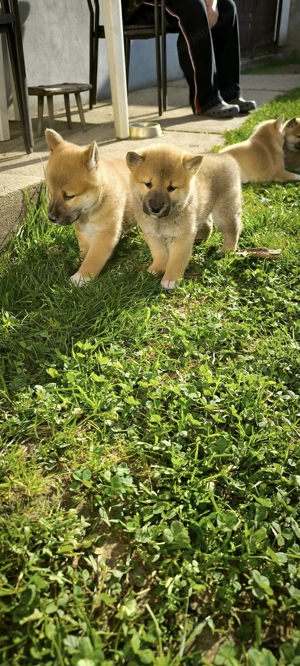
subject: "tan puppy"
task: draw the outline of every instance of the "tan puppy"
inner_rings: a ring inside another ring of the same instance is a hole
[[[224,237],[222,251],[235,251],[241,230],[241,188],[238,165],[230,156],[210,155],[204,156],[192,154],[173,145],[154,144],[139,152],[128,152],[126,157],[127,165],[131,172],[131,184],[135,219],[140,226],[151,252],[153,261],[147,270],[154,274],[163,272],[161,284],[165,289],[173,289],[178,279],[182,277],[189,261],[195,238],[208,239],[212,229],[212,220],[208,217],[213,213],[214,221]]]
[[[293,118],[286,122],[284,126],[284,156],[285,164],[286,168],[296,172],[300,173],[300,118]]]
[[[70,278],[73,283],[81,285],[99,274],[108,260],[120,238],[124,226],[129,226],[132,222],[131,197],[128,171],[124,160],[101,160],[96,142],[84,147],[65,141],[55,130],[47,129],[45,133],[47,143],[51,152],[47,164],[45,174],[46,183],[50,196],[48,211],[49,218],[53,223],[64,226],[73,224],[78,240],[82,262],[78,271]]]
[[[276,120],[268,120],[261,123],[257,126],[251,136],[246,140],[224,148],[219,152],[222,154],[226,153],[232,155],[238,163],[240,168],[242,183],[258,181],[264,182],[273,181],[284,181],[299,180],[299,175],[288,171],[285,169],[283,145],[285,136],[284,131],[283,118],[281,116]]]

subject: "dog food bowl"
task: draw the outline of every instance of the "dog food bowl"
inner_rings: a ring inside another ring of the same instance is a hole
[[[162,129],[160,123],[142,122],[136,123],[129,123],[129,132],[130,138],[139,139],[147,138],[162,137]]]

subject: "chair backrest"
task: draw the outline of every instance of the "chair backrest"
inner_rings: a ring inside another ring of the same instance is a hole
[[[150,26],[154,29],[156,19],[159,26],[159,30],[169,32],[169,26],[166,20],[166,9],[165,0],[153,0],[153,6],[149,5],[143,1],[137,4],[139,5],[135,11],[127,16],[125,14],[123,19],[124,33],[130,28],[131,31],[135,28],[143,33],[143,28],[145,32],[150,30]],[[104,32],[102,32],[103,26],[101,23],[100,8],[99,0],[87,0],[90,13],[91,21],[93,24],[93,29],[98,35],[98,37],[104,37]],[[178,31],[174,25],[175,29],[174,32]]]
[[[2,0],[2,9],[0,12],[0,32],[4,32],[5,31],[7,26],[10,25],[14,24],[15,20],[15,15],[11,10],[11,9],[7,0]],[[0,3],[0,10],[1,8],[1,1]]]

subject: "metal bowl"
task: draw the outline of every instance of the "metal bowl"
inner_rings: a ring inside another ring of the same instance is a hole
[[[147,138],[162,137],[162,129],[160,123],[144,122],[139,122],[135,123],[129,123],[129,134],[130,138],[139,139]]]

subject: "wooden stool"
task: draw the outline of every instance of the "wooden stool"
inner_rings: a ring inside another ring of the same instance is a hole
[[[70,94],[74,94],[76,101],[81,123],[82,130],[86,129],[85,121],[81,98],[81,92],[89,91],[92,87],[91,84],[69,83],[62,83],[62,84],[43,86],[45,85],[33,86],[28,88],[28,95],[36,95],[38,98],[38,120],[37,133],[38,137],[41,137],[43,132],[43,121],[44,97],[47,98],[49,125],[50,128],[54,128],[54,110],[53,97],[56,95],[64,95],[64,99],[68,128],[72,129],[70,106]]]

